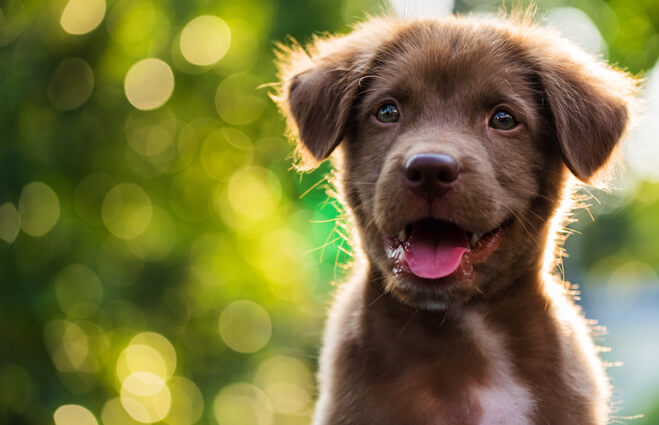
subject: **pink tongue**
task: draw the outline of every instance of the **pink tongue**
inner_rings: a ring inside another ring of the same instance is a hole
[[[456,226],[448,223],[444,223],[432,220],[424,220],[415,224],[411,235],[405,247],[405,260],[412,273],[420,278],[435,279],[445,277],[454,273],[459,266],[463,255],[468,250],[469,242],[465,232]]]

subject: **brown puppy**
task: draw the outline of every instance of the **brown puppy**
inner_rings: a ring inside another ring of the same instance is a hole
[[[607,161],[627,126],[634,81],[629,76],[605,66],[547,30],[519,20],[448,19],[408,21],[381,19],[369,20],[347,36],[317,39],[306,51],[298,46],[282,51],[280,65],[282,88],[277,98],[294,135],[299,135],[303,165],[313,166],[335,151],[339,190],[357,230],[355,250],[364,254],[354,278],[341,289],[330,315],[320,362],[320,393],[314,419],[314,425],[441,425],[606,424],[609,412],[609,385],[586,322],[563,281],[546,272],[552,269],[557,216],[569,191],[569,172],[586,183]]]

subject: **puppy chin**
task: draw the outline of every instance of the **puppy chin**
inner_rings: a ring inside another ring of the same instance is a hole
[[[396,273],[389,266],[386,270],[381,270],[384,276],[384,290],[400,302],[411,307],[429,311],[445,311],[451,308],[465,303],[480,292],[472,275],[450,276],[440,279],[423,279],[408,273]]]

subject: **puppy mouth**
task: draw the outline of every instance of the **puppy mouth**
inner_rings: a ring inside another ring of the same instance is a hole
[[[467,278],[471,276],[474,264],[482,263],[496,250],[502,238],[503,232],[509,220],[488,232],[480,234],[470,232],[451,222],[428,217],[408,224],[399,233],[397,237],[382,237],[386,255],[393,264],[393,271],[395,275],[410,274],[423,280],[442,281],[449,279],[453,276]]]

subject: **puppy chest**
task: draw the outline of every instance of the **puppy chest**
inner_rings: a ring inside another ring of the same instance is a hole
[[[384,388],[375,391],[374,396],[385,403],[375,403],[381,407],[388,406],[397,412],[396,416],[407,419],[414,418],[414,423],[428,425],[522,425],[531,424],[534,407],[534,401],[530,391],[512,375],[508,376],[504,374],[505,370],[498,371],[485,382],[479,382],[469,370],[444,368],[442,370],[421,368],[403,374]]]

